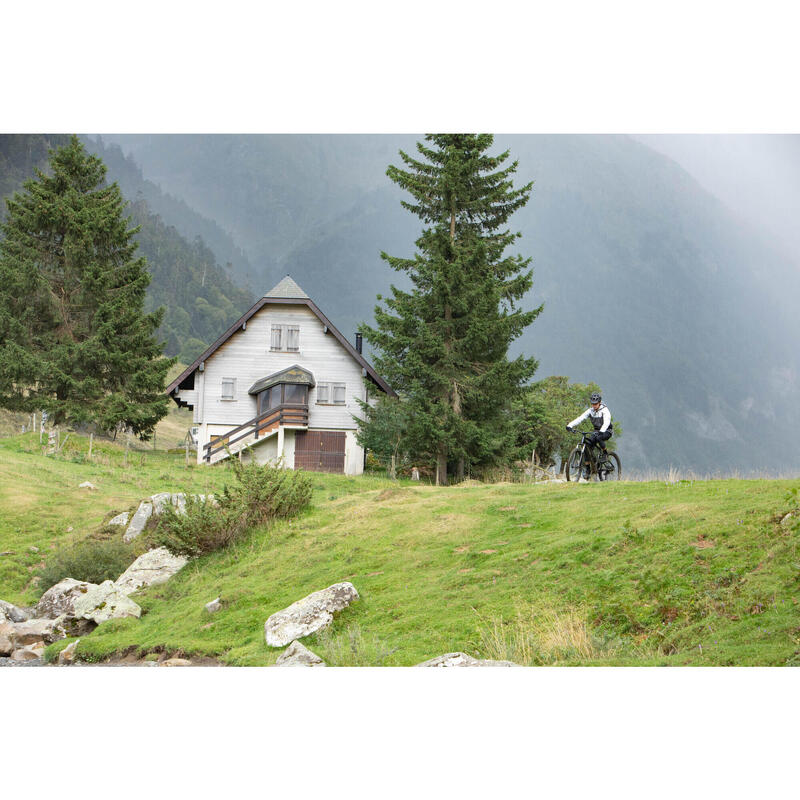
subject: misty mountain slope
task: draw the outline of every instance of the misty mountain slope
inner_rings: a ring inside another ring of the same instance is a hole
[[[742,230],[728,210],[672,162],[625,137],[498,137],[498,146],[509,145],[520,162],[520,176],[536,178],[532,200],[513,221],[525,234],[520,247],[534,255],[536,299],[545,299],[545,310],[520,344],[541,358],[540,373],[565,372],[575,379],[599,381],[611,408],[624,422],[625,434],[620,447],[632,465],[680,465],[705,470],[735,466],[775,467],[775,453],[785,452],[786,434],[771,420],[789,413],[800,364],[792,340],[798,333],[797,319],[791,317],[787,291],[791,268],[749,231]],[[783,375],[787,380],[781,391],[775,391]]]
[[[285,273],[284,258],[290,251],[308,241],[310,231],[336,218],[345,210],[358,203],[363,194],[384,184],[386,166],[396,155],[398,146],[414,147],[415,138],[409,136],[276,135],[167,135],[161,136],[117,135],[105,137],[119,144],[140,164],[145,174],[165,191],[184,198],[191,207],[221,224],[243,248],[257,269],[262,285],[252,284],[256,294],[267,290]]]
[[[132,225],[142,226],[136,237],[139,247],[138,254],[146,257],[151,279],[145,302],[146,311],[165,305],[166,313],[157,335],[165,344],[166,355],[180,355],[183,360],[192,360],[254,302],[249,292],[234,284],[224,268],[219,266],[215,255],[198,236],[191,243],[181,236],[177,229],[152,212],[145,195],[153,200],[174,218],[199,217],[181,202],[163,195],[157,187],[144,181],[134,162],[124,159],[119,148],[99,149],[108,168],[107,181],[118,182],[129,204],[126,210]],[[47,171],[48,149],[68,143],[68,135],[0,135],[0,187],[6,197],[21,188],[23,182],[33,176],[36,168]],[[88,146],[90,152],[99,148]]]
[[[799,388],[797,270],[756,231],[748,228],[674,162],[627,136],[497,136],[496,151],[507,148],[520,164],[516,182],[536,181],[530,202],[511,219],[511,228],[522,232],[518,250],[533,257],[534,286],[524,305],[546,304],[542,314],[513,348],[540,358],[539,375],[565,374],[578,381],[596,380],[625,432],[619,448],[626,467],[675,465],[706,471],[755,468],[798,469],[800,459],[787,428]],[[405,280],[378,258],[382,249],[394,255],[412,255],[419,225],[399,204],[403,194],[384,177],[387,164],[399,164],[397,148],[413,149],[413,136],[265,137],[190,137],[193,150],[183,153],[177,137],[151,137],[137,149],[145,165],[158,165],[160,184],[174,192],[179,184],[194,192],[185,199],[206,214],[221,208],[226,229],[236,223],[236,238],[263,270],[265,288],[289,271],[349,337],[360,319],[371,319],[376,295]],[[219,152],[221,163],[209,163]]]
[[[132,157],[125,155],[119,145],[103,141],[102,137],[83,136],[82,140],[88,151],[102,158],[108,169],[109,180],[117,182],[125,197],[132,202],[142,197],[152,212],[167,220],[184,237],[191,241],[199,236],[213,251],[220,264],[230,263],[232,273],[236,275],[240,285],[246,288],[254,284],[256,276],[246,255],[229,234],[215,220],[204,217],[188,205],[185,200],[162,191],[155,183],[144,178],[141,168]]]

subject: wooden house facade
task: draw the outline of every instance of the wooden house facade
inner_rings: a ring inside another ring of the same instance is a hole
[[[166,388],[177,405],[192,407],[197,433],[197,462],[210,464],[240,452],[243,459],[255,458],[259,463],[280,462],[287,467],[354,475],[363,472],[364,452],[356,440],[357,424],[352,415],[362,415],[357,400],[367,400],[378,392],[395,393],[364,359],[359,342],[354,346],[333,325],[310,298],[288,275],[262,298]]]

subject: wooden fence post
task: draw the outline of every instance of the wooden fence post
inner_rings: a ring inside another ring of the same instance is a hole
[[[93,439],[93,433],[91,432],[90,431],[89,444],[88,458],[90,461],[92,457]]]

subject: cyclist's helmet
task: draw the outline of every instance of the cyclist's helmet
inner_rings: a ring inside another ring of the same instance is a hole
[[[601,402],[601,395],[598,393],[592,393],[590,399],[590,403],[592,404]]]

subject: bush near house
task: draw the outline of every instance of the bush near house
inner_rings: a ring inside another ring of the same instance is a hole
[[[310,477],[301,471],[286,470],[280,467],[252,463],[245,466],[233,459],[234,483],[226,487],[217,505],[187,496],[186,514],[179,514],[170,506],[160,518],[154,536],[155,541],[175,553],[190,556],[199,556],[227,546],[239,540],[253,528],[265,525],[272,520],[293,517],[309,505],[312,490]]]

